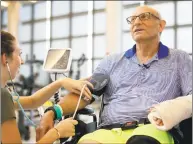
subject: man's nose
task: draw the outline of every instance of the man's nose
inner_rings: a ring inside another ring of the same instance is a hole
[[[136,25],[141,24],[142,21],[141,21],[139,17],[137,17],[134,22],[133,25]]]

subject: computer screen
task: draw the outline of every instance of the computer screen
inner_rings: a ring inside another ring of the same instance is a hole
[[[61,48],[63,49],[59,48],[60,49],[52,48],[54,49],[49,49],[47,53],[47,55],[44,61],[43,69],[46,71],[51,72],[68,72],[70,69],[72,58],[71,49],[69,48]]]

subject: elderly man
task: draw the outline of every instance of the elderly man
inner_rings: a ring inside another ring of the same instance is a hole
[[[150,124],[144,125],[143,124],[136,128],[121,128],[124,124],[129,125],[135,121],[139,122],[143,118],[147,118],[148,110],[152,105],[181,96],[184,96],[192,93],[192,64],[188,54],[180,50],[169,48],[160,42],[160,36],[166,24],[165,20],[162,20],[159,13],[154,9],[147,6],[141,6],[136,8],[135,12],[130,17],[126,18],[129,25],[132,37],[136,43],[132,48],[121,54],[119,54],[108,56],[103,60],[101,62],[94,72],[94,74],[98,73],[107,74],[110,76],[110,80],[104,93],[104,108],[101,115],[101,122],[99,126],[99,129],[92,133],[85,135],[80,139],[79,143],[126,143],[132,143],[131,141],[137,137],[141,138],[144,143],[150,141],[153,143],[174,143],[172,136],[167,132],[159,130]],[[64,115],[73,112],[78,101],[77,97],[70,94],[64,98],[64,100],[60,102]],[[53,111],[48,111],[44,116],[41,122],[39,130],[41,135],[47,131],[53,124]],[[80,109],[89,104],[83,100],[81,102]]]

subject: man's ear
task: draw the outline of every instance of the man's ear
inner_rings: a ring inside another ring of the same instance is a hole
[[[161,20],[160,23],[160,27],[159,32],[161,33],[165,27],[166,25],[166,21],[165,20]]]
[[[6,65],[7,61],[7,57],[5,53],[2,55],[1,56],[1,61],[3,65]]]

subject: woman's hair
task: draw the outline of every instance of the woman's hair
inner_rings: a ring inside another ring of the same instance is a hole
[[[14,51],[13,44],[16,39],[13,35],[8,32],[4,31],[1,31],[1,57],[4,53],[5,54],[9,57],[11,56],[13,51]]]

